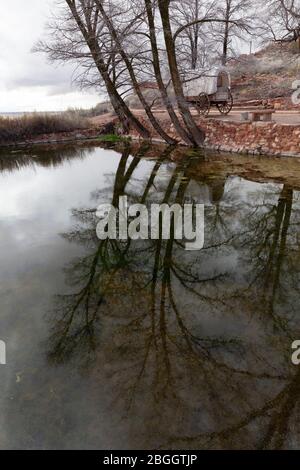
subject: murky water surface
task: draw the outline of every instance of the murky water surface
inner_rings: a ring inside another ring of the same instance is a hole
[[[7,344],[7,366],[0,366],[0,448],[36,449],[239,448],[300,448],[300,368],[291,364],[291,342],[300,338],[299,287],[300,261],[300,164],[299,160],[251,158],[152,148],[143,145],[130,148],[72,147],[13,152],[3,150],[0,156],[0,337]],[[102,202],[116,204],[121,195],[127,195],[131,203],[205,203],[205,249],[189,253],[177,240],[103,241],[97,240],[95,208]]]

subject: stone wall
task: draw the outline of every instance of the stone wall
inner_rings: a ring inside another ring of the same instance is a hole
[[[208,148],[239,153],[272,155],[277,156],[283,155],[286,156],[296,156],[300,157],[300,126],[287,125],[275,123],[265,123],[261,122],[255,123],[224,122],[212,119],[202,122],[202,126],[205,130],[206,134],[205,146]]]
[[[198,119],[198,125],[206,132],[205,148],[221,151],[257,155],[288,156],[295,156],[300,157],[300,125],[288,125],[271,122],[270,123],[260,122],[253,123],[247,122],[223,121],[211,118],[212,119]],[[174,127],[169,120],[159,118],[160,122],[165,131],[170,135],[178,139],[179,143],[184,144],[176,134]],[[159,140],[159,136],[151,130],[152,137],[155,141]],[[150,129],[149,125],[145,119],[141,119],[144,125]],[[138,138],[137,132],[133,131],[130,133],[134,138]]]

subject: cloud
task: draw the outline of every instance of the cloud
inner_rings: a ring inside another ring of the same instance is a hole
[[[65,109],[71,106],[79,106],[88,107],[99,102],[99,96],[96,92],[82,93],[76,89],[72,81],[73,70],[71,66],[64,66],[50,65],[44,55],[31,52],[33,45],[43,36],[45,25],[50,15],[50,11],[55,9],[56,0],[15,0],[9,4],[9,8],[2,9],[1,16],[0,47],[0,112],[35,110],[55,110],[57,105],[61,109]]]

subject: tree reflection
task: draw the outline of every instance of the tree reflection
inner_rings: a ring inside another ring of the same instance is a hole
[[[111,384],[112,404],[124,416],[134,422],[138,409],[143,410],[143,446],[223,448],[278,448],[290,446],[291,430],[299,432],[297,422],[300,375],[289,366],[290,340],[298,335],[299,326],[292,307],[298,302],[299,254],[298,216],[300,207],[292,187],[284,185],[278,195],[278,185],[264,185],[242,197],[232,181],[221,175],[201,174],[201,163],[183,158],[178,165],[171,162],[173,149],[169,148],[149,165],[141,178],[138,171],[144,160],[152,151],[148,144],[136,149],[124,148],[112,185],[108,176],[108,187],[93,193],[94,207],[74,210],[75,228],[63,237],[86,248],[86,254],[69,265],[65,273],[72,288],[70,294],[58,297],[50,344],[49,358],[56,363],[73,360],[86,368],[105,360],[105,377]],[[205,249],[198,252],[186,252],[181,242],[175,239],[173,219],[170,240],[129,241],[98,240],[96,234],[96,207],[102,202],[111,201],[117,208],[119,197],[124,195],[129,198],[130,203],[164,203],[207,202]],[[203,186],[209,186],[210,201],[203,201]]]
[[[56,167],[61,165],[66,162],[76,159],[84,159],[90,151],[91,154],[94,148],[90,147],[81,148],[78,146],[72,145],[49,146],[43,146],[35,148],[28,146],[28,148],[25,147],[18,150],[13,150],[9,149],[3,150],[0,149],[0,173],[11,172],[25,168],[37,166],[50,167]]]
[[[251,286],[259,285],[261,305],[266,315],[272,317],[274,329],[289,329],[286,324],[287,316],[287,312],[283,312],[283,318],[276,312],[281,305],[288,306],[291,292],[298,295],[297,282],[296,278],[298,274],[297,264],[292,267],[293,261],[290,255],[292,251],[295,251],[294,238],[296,234],[291,223],[293,199],[293,189],[284,185],[279,195],[277,204],[269,206],[269,210],[263,210],[259,211],[259,205],[249,227],[250,229],[243,242],[248,244],[249,248],[249,254],[252,260],[252,275]],[[295,207],[293,217],[298,215],[299,209]],[[248,238],[251,234],[251,240]]]

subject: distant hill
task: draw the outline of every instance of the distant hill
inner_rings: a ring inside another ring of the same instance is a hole
[[[277,103],[278,107],[293,107],[291,100],[291,96],[293,92],[292,84],[295,80],[300,79],[300,52],[298,44],[292,43],[286,44],[272,44],[258,52],[250,55],[243,55],[236,59],[230,61],[229,67],[233,80],[232,85],[235,102],[242,101],[261,100],[265,100]]]

